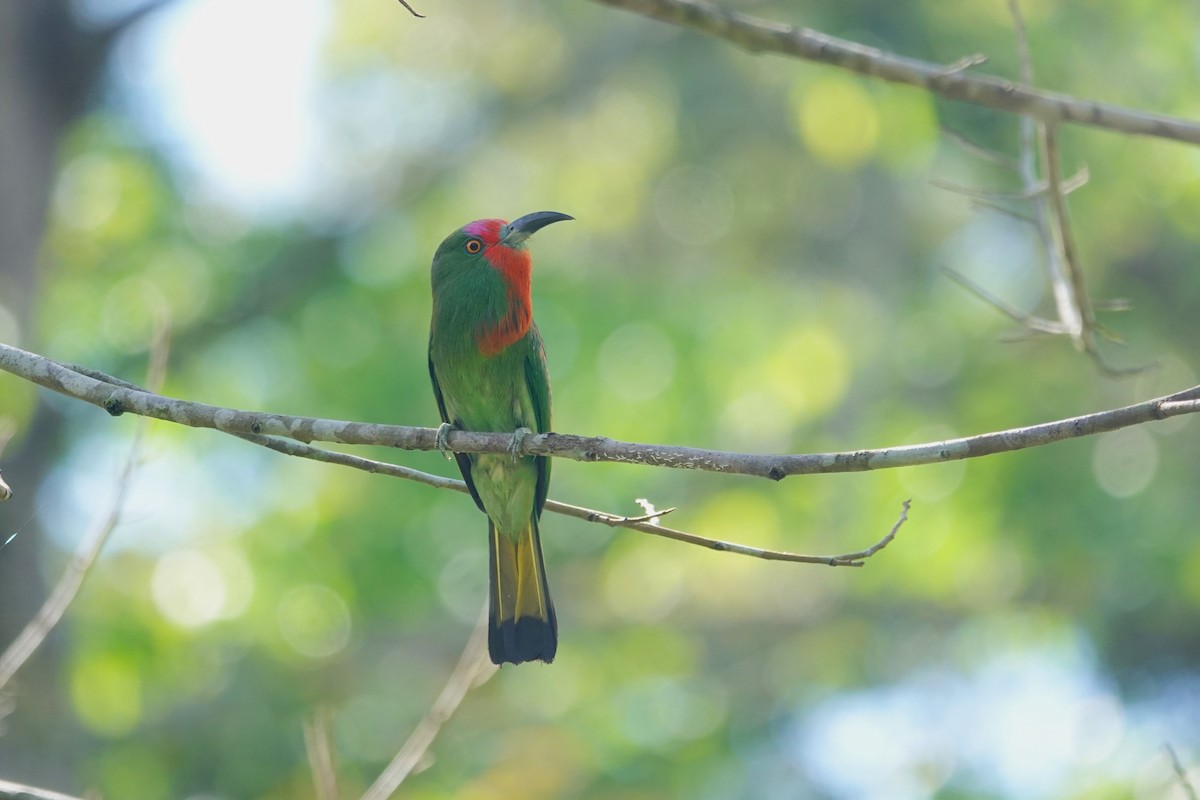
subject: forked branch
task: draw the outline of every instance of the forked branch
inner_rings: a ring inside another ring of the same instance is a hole
[[[915,86],[945,98],[1032,117],[1047,124],[1070,123],[1126,133],[1200,144],[1200,123],[1188,119],[1107,104],[1025,86],[1000,78],[972,73],[968,68],[979,63],[975,56],[949,66],[898,55],[802,27],[769,21],[701,0],[593,0],[598,3],[625,10],[725,40],[754,52],[769,52],[821,63],[890,82]]]
[[[520,454],[550,456],[588,462],[606,461],[754,476],[778,480],[791,475],[866,471],[960,460],[1031,448],[1200,411],[1200,385],[1177,393],[1105,411],[1028,426],[929,443],[841,452],[779,455],[730,452],[669,445],[640,444],[596,437],[551,433],[527,435],[520,442]],[[50,389],[106,409],[111,414],[133,413],[193,427],[217,429],[227,433],[275,436],[302,442],[323,441],[359,445],[380,445],[412,450],[437,450],[436,429],[312,418],[238,410],[171,398],[91,377],[83,372],[18,348],[0,344],[0,369]],[[454,431],[447,438],[448,450],[467,453],[508,453],[513,434]]]

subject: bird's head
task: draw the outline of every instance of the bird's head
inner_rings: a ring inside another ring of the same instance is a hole
[[[514,272],[524,270],[527,275],[530,265],[530,258],[524,246],[528,238],[543,227],[558,221],[573,220],[571,216],[559,212],[544,211],[528,214],[510,222],[500,219],[484,219],[471,222],[449,235],[440,245],[434,257],[435,273],[443,266],[455,265],[459,267],[488,266],[512,278]]]

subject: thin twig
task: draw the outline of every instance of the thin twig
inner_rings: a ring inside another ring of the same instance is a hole
[[[933,182],[940,188],[973,197],[976,203],[1019,218],[1034,225],[1044,249],[1046,267],[1058,317],[1053,321],[1018,311],[958,273],[946,270],[953,279],[1033,333],[1068,336],[1078,349],[1086,353],[1100,370],[1111,376],[1134,374],[1147,368],[1117,369],[1109,366],[1099,352],[1096,336],[1116,340],[1099,325],[1087,291],[1067,208],[1066,195],[1085,184],[1088,177],[1086,168],[1069,179],[1063,179],[1057,137],[1057,125],[1022,113],[1019,128],[1019,155],[1016,164],[1023,188],[1019,193],[1002,193],[974,189],[945,182]],[[1017,0],[1007,0],[1012,19],[1022,85],[1031,86],[1035,77],[1025,24]],[[1033,201],[1034,216],[1017,215],[996,201]],[[1038,173],[1039,147],[1046,178],[1040,179]]]
[[[425,16],[415,11],[415,9],[405,0],[399,0],[400,4],[411,13],[414,17],[421,18],[425,18]]]
[[[45,789],[7,781],[0,779],[0,800],[81,800],[83,799]]]
[[[0,454],[1,456],[15,433],[15,426],[9,417],[0,418]],[[13,495],[12,491],[8,484],[4,481],[2,474],[0,474],[0,502],[10,499]]]
[[[907,519],[908,513],[911,507],[911,499],[906,499],[902,504],[902,511],[899,517],[887,534],[879,541],[869,548],[854,553],[850,553],[837,557],[842,561],[850,565],[859,566],[867,559],[873,556],[892,542],[900,528]]]
[[[336,771],[330,734],[331,720],[331,711],[323,707],[316,710],[313,716],[303,721],[303,731],[307,757],[312,774],[317,800],[338,800],[339,796],[337,786]]]
[[[1088,295],[1067,207],[1061,168],[1061,160],[1056,126],[1051,125],[1041,125],[1039,131],[1043,165],[1050,190],[1045,195],[1052,213],[1051,228],[1069,291],[1062,291],[1063,296],[1069,298],[1070,308],[1060,307],[1060,317],[1070,328],[1072,338],[1080,348],[1091,352],[1095,346],[1093,335],[1095,319]]]
[[[544,433],[522,437],[519,454],[550,456],[588,462],[602,461],[755,476],[777,480],[793,475],[869,471],[966,459],[1019,450],[1106,432],[1198,411],[1191,406],[1172,403],[1200,397],[1200,385],[1167,396],[1081,416],[949,440],[912,445],[841,452],[778,455],[742,453],[665,445],[642,444],[568,434]],[[303,442],[324,441],[430,451],[438,448],[434,428],[364,423],[244,411],[176,399],[100,381],[38,355],[0,343],[0,369],[43,386],[117,413],[129,412],[199,428],[210,428],[233,434],[273,435]],[[469,453],[510,453],[512,433],[453,431],[445,438],[450,451]]]
[[[1044,181],[1025,186],[1017,191],[1007,191],[976,188],[941,179],[929,179],[929,184],[936,188],[975,199],[994,202],[1001,201],[1026,201],[1048,193],[1052,190],[1048,183]],[[1061,188],[1064,193],[1069,194],[1086,185],[1089,179],[1088,169],[1084,168],[1065,180]]]
[[[1034,194],[1034,222],[1046,254],[1046,267],[1061,327],[1061,333],[1073,337],[1079,336],[1082,326],[1081,313],[1077,304],[1072,283],[1068,280],[1063,251],[1057,244],[1049,196],[1042,192]],[[1038,145],[1044,134],[1045,126],[1030,116],[1021,116],[1019,123],[1019,173],[1026,188],[1051,184],[1038,176]],[[1009,0],[1008,5],[1013,24],[1021,81],[1026,86],[1032,85],[1034,80],[1032,57],[1023,16],[1017,0]]]
[[[625,528],[703,547],[720,552],[731,552],[767,560],[855,567],[863,566],[862,559],[855,554],[832,556],[809,555],[783,551],[769,550],[703,536],[663,526],[654,521],[676,509],[670,508],[635,517],[622,516],[548,499],[544,507],[546,511],[612,527]],[[324,449],[288,440],[271,437],[237,434],[240,438],[284,454],[348,467],[409,480],[433,487],[467,493],[468,489],[463,481],[430,474],[411,468]]]
[[[985,200],[977,199],[973,199],[970,204],[973,209],[980,209],[997,213],[1021,223],[1029,224],[1036,227],[1036,221],[1032,216],[1007,207],[999,203],[993,203]]]
[[[1065,332],[1062,323],[1049,320],[1022,312],[991,293],[962,274],[948,267],[943,267],[943,271],[946,275],[982,300],[991,305],[1006,316],[1030,330],[1047,334],[1061,334]]]
[[[1170,743],[1166,743],[1165,746],[1171,760],[1173,769],[1181,784],[1189,800],[1199,800],[1196,789],[1191,782],[1186,769],[1185,769],[1174,748]]]
[[[1016,160],[1007,155],[981,145],[975,142],[966,136],[944,125],[941,128],[942,135],[968,153],[976,157],[990,162],[1011,170],[1015,172],[1018,166]]]
[[[120,519],[125,499],[140,452],[140,446],[145,426],[144,418],[134,431],[128,455],[118,475],[115,492],[108,514],[92,534],[81,542],[62,576],[38,612],[0,657],[0,690],[5,686],[42,643],[72,603],[105,543]],[[156,387],[161,386],[165,372],[168,344],[165,325],[160,325],[151,353],[147,384]]]
[[[944,98],[1030,116],[1046,123],[1071,123],[1126,133],[1200,144],[1200,123],[1188,119],[1127,108],[1046,91],[958,68],[901,56],[809,29],[765,20],[702,0],[593,0],[598,3],[625,10],[725,40],[754,52],[769,52],[822,63],[881,80],[919,87]]]
[[[659,522],[660,518],[675,511],[673,507],[638,516],[622,516],[548,499],[545,505],[545,510],[595,523],[630,529],[722,552],[732,552],[766,560],[839,566],[863,567],[863,552],[831,556],[801,554],[788,551],[770,550],[707,537],[663,526]],[[382,474],[409,480],[433,487],[467,493],[468,489],[464,481],[430,474],[411,468],[320,448],[287,439],[263,435],[234,433],[236,437],[283,454],[358,469],[374,474]],[[143,391],[140,387],[98,371],[72,365],[69,367],[98,380],[135,391]],[[900,523],[881,542],[868,550],[870,554],[879,551],[893,537]]]
[[[361,800],[387,800],[420,763],[442,727],[457,709],[469,690],[486,682],[498,670],[487,657],[487,607],[485,606],[452,674],[437,699],[397,754],[363,796]]]

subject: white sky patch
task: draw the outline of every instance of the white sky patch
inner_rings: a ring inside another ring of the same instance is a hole
[[[917,798],[933,796],[952,780],[958,793],[1027,799],[1060,797],[1084,776],[1122,777],[1118,756],[1137,747],[1128,736],[1127,714],[1120,700],[1098,675],[1094,658],[1084,644],[1066,642],[1061,652],[1053,648],[1018,650],[990,659],[973,670],[934,669],[891,684],[837,695],[817,706],[795,727],[792,756],[830,797]]]
[[[315,119],[316,61],[330,17],[329,0],[182,0],[151,16],[124,45],[117,63],[117,78],[130,92],[136,117],[197,177],[202,190],[246,212],[289,211],[306,199],[317,173],[319,135]]]
[[[226,587],[220,571],[210,558],[198,551],[187,550],[179,552],[166,554],[159,560],[154,570],[151,583],[152,596],[161,613],[178,626],[186,628],[203,626],[219,618],[226,601]]]

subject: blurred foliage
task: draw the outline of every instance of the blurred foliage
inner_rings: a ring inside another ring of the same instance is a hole
[[[1012,324],[939,273],[949,265],[1026,310],[1050,308],[1038,244],[1031,229],[928,185],[931,178],[1015,190],[1017,177],[955,146],[940,125],[1014,156],[1016,119],[803,63],[761,56],[590,3],[481,0],[419,4],[424,21],[383,0],[334,3],[319,70],[325,184],[294,218],[266,220],[206,197],[110,96],[74,127],[63,147],[44,250],[35,328],[18,339],[37,351],[139,380],[155,321],[168,314],[174,334],[167,394],[225,406],[426,426],[437,421],[426,373],[429,255],[447,233],[470,219],[558,208],[580,220],[535,238],[535,306],[554,378],[555,430],[629,440],[777,452],[848,450],[965,435],[1112,407],[1197,384],[1200,274],[1193,266],[1200,212],[1200,159],[1183,145],[1082,130],[1063,131],[1066,170],[1087,164],[1092,179],[1070,202],[1094,297],[1131,299],[1133,311],[1103,318],[1130,346],[1107,351],[1118,365],[1159,364],[1132,380],[1107,380],[1063,340],[1004,341]],[[670,523],[716,537],[814,553],[846,552],[876,541],[912,497],[912,517],[894,544],[860,571],[761,562],[547,515],[544,544],[563,637],[554,665],[506,668],[470,696],[435,744],[432,764],[405,784],[407,797],[1164,797],[1173,780],[1160,742],[1200,763],[1200,542],[1196,427],[1185,418],[1036,450],[932,467],[768,482],[607,464],[556,463],[552,497],[610,511],[638,514],[635,497],[678,508]],[[366,787],[440,692],[486,596],[485,522],[464,496],[279,456],[212,433],[153,423],[126,521],[39,663],[54,667],[54,683],[16,683],[0,740],[4,777],[58,776],[57,788],[121,798],[310,798],[300,720],[320,705],[332,706],[343,796]],[[1025,3],[1039,84],[1087,97],[1196,117],[1198,7],[1169,0],[1102,4]],[[1017,74],[1004,1],[731,4],[930,61],[986,52],[990,73]],[[40,397],[70,427],[41,490],[42,575],[28,578],[39,595],[111,495],[110,474],[133,424],[0,378],[0,413],[25,428]],[[456,475],[437,454],[379,451],[363,454]]]

